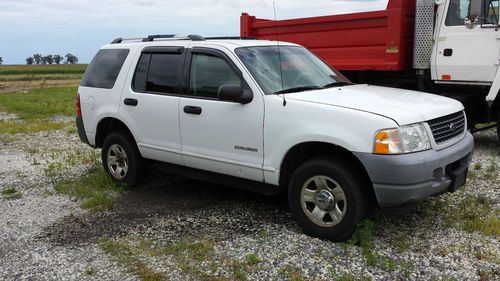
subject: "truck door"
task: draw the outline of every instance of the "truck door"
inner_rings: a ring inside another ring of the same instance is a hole
[[[473,28],[466,27],[465,22],[469,15],[470,5],[471,0],[451,0],[442,5],[445,7],[437,10],[443,15],[437,17],[437,33],[432,60],[433,70],[432,74],[433,80],[444,81],[457,81],[476,82],[488,84],[494,80],[499,62],[499,48],[498,15],[499,13],[498,0],[483,0],[482,5],[482,16],[477,19],[477,25]]]
[[[229,52],[225,52],[223,48],[218,46],[212,46],[202,47],[198,46],[190,49],[186,59],[184,86],[184,93],[180,100],[179,113],[183,159],[186,166],[257,181],[263,181],[263,137],[264,105],[262,96],[256,88],[252,89],[246,81],[251,81],[249,75],[241,71],[235,63],[235,56]],[[253,91],[253,100],[245,105],[238,102],[223,101],[218,99],[218,91],[220,86],[229,84],[238,85]]]

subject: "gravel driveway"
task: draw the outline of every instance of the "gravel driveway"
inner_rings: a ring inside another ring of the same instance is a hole
[[[57,193],[47,175],[47,166],[71,153],[98,155],[93,150],[80,143],[75,134],[62,131],[13,136],[7,143],[0,142],[0,191],[15,190],[17,195],[0,199],[0,280],[246,280],[380,280],[500,280],[500,245],[497,227],[500,205],[500,182],[497,167],[500,167],[500,147],[496,141],[496,132],[492,130],[476,134],[476,148],[467,186],[458,192],[428,199],[408,214],[399,216],[378,216],[365,224],[350,243],[332,243],[303,235],[292,219],[282,199],[275,197],[268,197],[196,181],[166,176],[161,167],[153,167],[149,174],[149,179],[143,188],[116,193],[112,211],[94,212],[82,209],[79,201]],[[490,229],[466,216],[468,208],[476,208],[479,203],[493,219]],[[88,170],[90,164],[74,164],[57,171],[61,177],[78,177]]]

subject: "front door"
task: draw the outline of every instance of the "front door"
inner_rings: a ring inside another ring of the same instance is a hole
[[[499,34],[497,30],[498,22],[498,0],[483,0],[482,16],[478,18],[478,23],[474,28],[470,29],[466,27],[464,21],[468,17],[470,0],[450,0],[441,11],[442,15],[437,23],[438,27],[438,33],[433,54],[434,65],[433,74],[433,79],[437,80],[446,81],[493,82],[499,62]]]
[[[183,95],[180,100],[179,113],[183,159],[186,166],[257,181],[263,181],[263,134],[264,108],[262,95],[256,89],[252,89],[245,81],[249,81],[249,76],[233,63],[235,55],[213,47],[197,47],[190,50],[186,59]],[[253,91],[253,99],[250,103],[246,104],[218,100],[217,95],[219,87],[226,84],[237,84]]]

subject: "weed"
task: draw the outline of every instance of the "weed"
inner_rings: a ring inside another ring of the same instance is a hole
[[[44,131],[58,130],[65,127],[65,123],[59,122],[51,122],[44,120],[32,120],[28,121],[12,120],[0,120],[0,134],[19,134],[34,133]]]
[[[92,266],[87,266],[85,270],[85,274],[89,276],[94,276],[97,272],[96,268]]]
[[[409,240],[407,236],[401,235],[403,236],[398,236],[396,239],[396,248],[399,253],[403,253],[409,250],[410,250],[412,244]]]
[[[496,157],[494,156],[493,155],[490,159],[489,163],[487,169],[486,167],[485,178],[488,180],[496,180],[496,179],[498,175],[498,166],[496,162]]]
[[[156,281],[165,280],[166,276],[162,273],[156,272],[151,269],[142,261],[136,258],[137,254],[132,247],[130,247],[126,241],[115,241],[108,239],[103,239],[99,243],[104,252],[112,256],[119,262],[123,264],[128,268],[130,272],[137,274],[140,279],[146,281]]]
[[[490,200],[486,197],[482,196],[469,195],[465,195],[458,203],[456,208],[448,209],[445,210],[445,221],[447,225],[461,228],[466,231],[471,232],[479,232],[491,236],[500,237],[500,217],[492,212]]]
[[[261,228],[258,232],[258,236],[261,238],[267,238],[269,235],[267,231],[268,230],[262,229]]]
[[[262,259],[255,254],[249,254],[245,256],[246,263],[247,265],[252,266],[262,262]]]
[[[1,191],[1,193],[4,199],[7,200],[12,200],[21,198],[23,195],[23,194],[13,187],[9,187]]]
[[[401,273],[403,276],[404,277],[403,280],[407,280],[409,279],[411,274],[414,269],[414,265],[412,263],[406,262],[402,262],[400,266],[401,270]]]
[[[247,280],[247,278],[245,270],[243,266],[240,262],[235,261],[232,266],[233,270],[233,274],[234,280]]]
[[[87,175],[77,179],[67,180],[63,180],[56,182],[54,189],[60,193],[83,200],[81,207],[96,211],[112,210],[112,194],[123,190],[123,188],[116,185],[106,173],[101,166],[94,167],[90,169]]]
[[[473,166],[474,170],[481,170],[482,168],[482,164],[479,162],[475,163]]]
[[[358,246],[364,249],[370,250],[372,247],[372,232],[374,224],[373,220],[365,219],[359,223],[355,232],[352,237],[348,242],[349,244]]]

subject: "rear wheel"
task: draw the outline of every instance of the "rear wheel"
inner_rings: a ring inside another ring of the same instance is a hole
[[[357,175],[352,173],[347,167],[329,159],[321,158],[317,158],[306,162],[296,170],[291,179],[289,189],[289,202],[292,215],[304,232],[312,236],[333,241],[343,241],[349,239],[355,231],[357,223],[362,219],[365,214],[367,204],[363,190],[362,182]]]
[[[129,137],[122,133],[117,132],[109,135],[104,140],[102,148],[101,155],[103,166],[106,171],[112,178],[115,182],[132,187],[139,185],[142,178],[143,160],[134,141]]]

